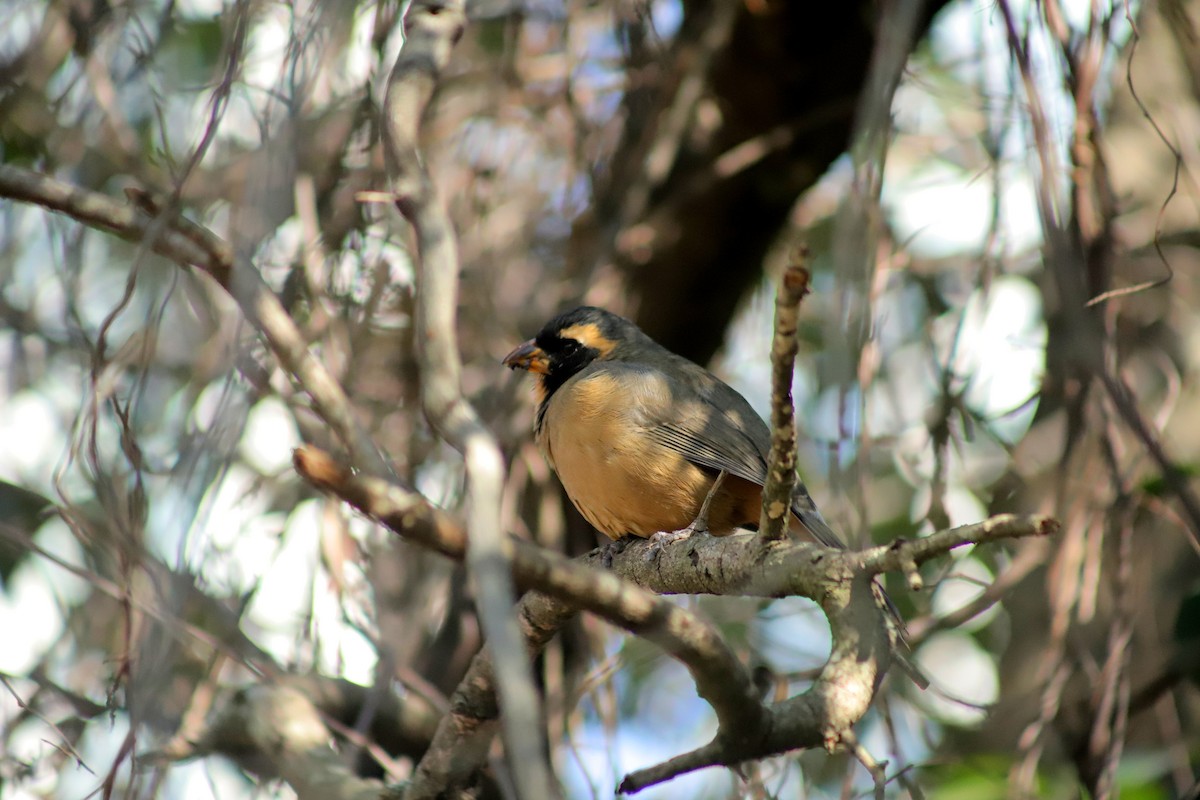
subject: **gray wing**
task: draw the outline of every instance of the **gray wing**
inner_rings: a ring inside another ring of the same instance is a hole
[[[688,361],[680,372],[681,378],[672,389],[682,400],[673,404],[674,418],[660,422],[649,429],[648,434],[661,444],[679,453],[695,464],[733,475],[760,485],[765,484],[770,445],[770,429],[740,394],[711,374]],[[819,542],[831,547],[844,548],[843,542],[821,516],[802,481],[798,477],[792,499],[792,511]]]
[[[661,444],[679,453],[693,463],[718,471],[722,471],[760,485],[765,481],[770,439],[769,429],[740,394],[706,371],[689,362],[683,362],[682,368],[668,379],[671,393],[676,397],[670,408],[670,416],[657,421],[648,431],[649,435]]]

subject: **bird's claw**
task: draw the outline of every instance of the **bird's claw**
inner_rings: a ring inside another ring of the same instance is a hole
[[[647,561],[658,561],[666,545],[679,541],[688,539],[697,533],[706,534],[710,533],[708,522],[711,503],[728,475],[723,469],[716,477],[701,505],[698,514],[689,525],[682,529],[674,531],[654,533],[650,538],[650,545],[647,549],[646,556]]]
[[[647,561],[658,561],[667,546],[680,541],[684,541],[697,534],[708,534],[707,525],[701,520],[697,519],[683,529],[672,531],[656,532],[649,537],[649,546],[646,551],[645,557]]]

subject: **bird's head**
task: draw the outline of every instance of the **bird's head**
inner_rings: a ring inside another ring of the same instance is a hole
[[[583,306],[564,313],[547,322],[534,338],[518,346],[503,359],[504,364],[513,369],[522,369],[539,375],[543,398],[547,398],[560,386],[595,360],[618,360],[628,357],[632,351],[650,341],[633,323],[617,315],[600,308]]]

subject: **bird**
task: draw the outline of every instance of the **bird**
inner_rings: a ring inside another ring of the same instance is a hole
[[[632,537],[649,538],[659,547],[704,531],[716,536],[758,528],[771,441],[770,429],[742,395],[708,370],[658,344],[631,321],[599,307],[583,305],[554,317],[531,339],[517,346],[501,360],[505,366],[535,374],[536,410],[534,428],[536,443],[582,516],[601,533],[620,544]],[[823,518],[804,483],[797,476],[790,503],[789,534],[835,549],[845,549],[845,543]],[[898,662],[922,690],[930,682],[907,658],[903,622],[894,604],[876,581],[874,595],[889,617]]]
[[[534,338],[518,346],[502,360],[506,366],[536,374],[535,440],[575,506],[593,527],[615,541],[627,536],[681,538],[699,529],[720,537],[739,529],[756,530],[759,521],[771,439],[768,427],[742,395],[708,370],[658,344],[631,321],[601,308],[583,305],[549,320]],[[829,547],[841,549],[846,546],[824,519],[802,481],[797,478],[791,499],[790,532]]]

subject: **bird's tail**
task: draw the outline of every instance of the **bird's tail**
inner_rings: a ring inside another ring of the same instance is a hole
[[[873,589],[877,603],[887,612],[888,635],[891,640],[893,660],[922,691],[930,687],[930,680],[913,661],[913,655],[908,642],[906,625],[897,607],[883,587],[878,577],[873,582]]]
[[[803,534],[823,545],[837,549],[845,549],[846,545],[841,538],[826,522],[811,500],[806,497],[802,498],[796,498],[792,505],[793,519],[792,532]],[[800,522],[801,529],[797,531],[794,522]],[[807,503],[802,501],[807,498]]]

